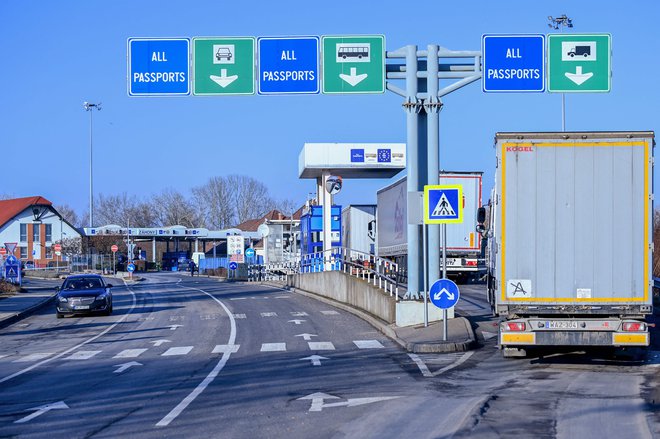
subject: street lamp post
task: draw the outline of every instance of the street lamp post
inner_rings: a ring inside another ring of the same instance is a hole
[[[92,116],[93,112],[92,110],[95,109],[99,111],[101,110],[101,103],[96,104],[94,103],[90,103],[85,101],[83,105],[84,109],[89,112],[90,116],[89,145],[90,143],[89,168],[89,225],[91,229],[93,226],[93,120]]]
[[[548,16],[549,23],[548,24],[549,27],[556,30],[560,30],[560,33],[563,33],[563,27],[573,28],[572,19],[563,14],[561,16],[554,18],[552,16]],[[562,131],[566,131],[565,128],[565,95],[566,94],[562,93]]]

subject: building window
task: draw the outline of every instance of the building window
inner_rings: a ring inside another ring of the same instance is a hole
[[[33,224],[33,242],[37,243],[40,242],[40,225],[38,224]]]
[[[27,224],[20,224],[20,242],[27,242]]]
[[[46,224],[45,227],[45,241],[47,242],[51,242],[52,240],[52,224]]]
[[[27,254],[27,247],[23,246],[21,246],[20,248],[19,246],[20,255],[20,259],[27,259],[28,255]]]
[[[52,251],[52,247],[48,246],[50,247],[45,247],[45,251],[46,253],[45,255],[46,259],[53,259]]]

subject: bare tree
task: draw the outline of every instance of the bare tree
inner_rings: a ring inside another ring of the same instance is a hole
[[[6,200],[16,198],[13,194],[7,193],[0,193],[0,200]]]
[[[54,206],[57,211],[63,218],[67,222],[75,227],[81,227],[82,224],[78,215],[75,211],[70,205],[66,204]]]
[[[196,210],[193,204],[190,200],[186,199],[184,195],[174,189],[167,189],[153,197],[152,206],[155,213],[157,222],[161,226],[181,225],[192,228],[202,226],[203,220],[198,210]]]
[[[234,175],[229,175],[227,179],[234,190],[233,199],[235,208],[236,224],[239,224],[247,220],[257,218],[265,214],[276,207],[276,203],[268,194],[268,190],[266,185],[250,177]]]
[[[234,212],[232,202],[232,189],[227,181],[224,177],[211,177],[207,183],[199,187],[193,188],[193,194],[195,209],[206,227],[210,229],[224,229],[234,225]]]
[[[156,216],[151,203],[140,201],[134,196],[130,196],[125,192],[120,195],[110,195],[106,196],[102,194],[99,195],[96,210],[95,208],[96,223],[102,225],[114,224],[121,225],[128,225],[130,222],[130,227],[152,227],[156,220]]]

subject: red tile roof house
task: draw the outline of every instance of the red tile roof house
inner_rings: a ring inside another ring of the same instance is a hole
[[[58,261],[53,246],[63,239],[81,238],[80,232],[63,218],[52,205],[50,201],[40,196],[28,197],[4,200],[0,200],[0,247],[5,247],[6,243],[16,243],[15,256],[23,261],[33,261],[36,267],[47,267],[49,262]]]

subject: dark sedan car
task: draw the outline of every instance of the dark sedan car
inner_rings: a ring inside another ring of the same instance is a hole
[[[57,318],[61,318],[66,314],[70,315],[84,313],[101,313],[109,316],[112,312],[112,303],[111,284],[106,284],[102,277],[98,275],[88,274],[84,275],[75,275],[67,277],[62,286],[57,288],[56,307]]]

